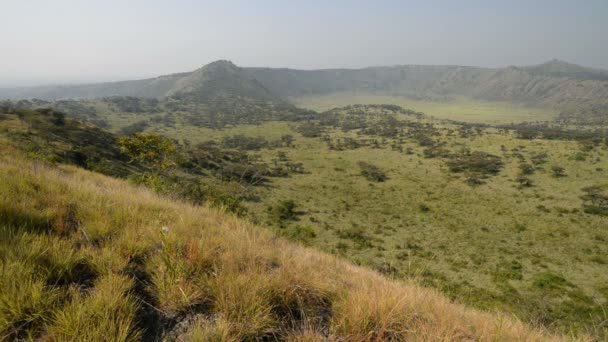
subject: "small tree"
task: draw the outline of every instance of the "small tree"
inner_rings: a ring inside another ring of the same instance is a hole
[[[311,138],[314,137],[320,137],[323,132],[323,128],[318,124],[311,122],[307,122],[298,126],[296,129],[302,136]]]
[[[598,186],[590,186],[582,189],[586,194],[580,197],[584,200],[583,207],[585,212],[589,214],[593,214],[597,215],[608,216],[608,193],[605,192],[604,189]]]
[[[534,172],[534,167],[531,165],[527,163],[521,163],[519,166],[520,171],[522,175],[532,175]]]
[[[277,154],[278,160],[281,161],[289,161],[289,159],[286,153],[287,152],[282,151],[278,151]]]
[[[362,161],[358,163],[358,164],[361,169],[361,174],[369,180],[371,181],[378,182],[382,182],[386,180],[387,178],[386,174],[378,167],[374,165]]]
[[[65,125],[65,114],[61,112],[53,111],[51,114],[52,117],[51,122],[56,125],[58,126],[62,126]]]
[[[295,207],[297,206],[293,200],[281,200],[276,206],[272,207],[270,211],[276,220],[280,223],[287,220],[293,220],[296,216]]]
[[[121,149],[131,157],[132,161],[138,161],[142,163],[150,165],[159,171],[164,170],[174,165],[177,154],[177,148],[174,142],[170,139],[154,133],[136,133],[131,136],[120,138],[119,143]]]
[[[531,162],[535,165],[540,165],[546,163],[548,159],[548,154],[545,152],[541,152],[537,153],[532,153],[530,157]]]
[[[532,182],[526,175],[522,174],[521,174],[517,176],[516,181],[523,187],[532,187],[533,183]]]
[[[120,133],[124,135],[131,135],[135,133],[140,133],[144,131],[145,129],[149,127],[149,122],[146,120],[141,120],[124,127],[120,129]]]
[[[299,242],[305,245],[310,245],[311,243],[317,236],[315,232],[312,228],[308,226],[304,226],[296,225],[296,226],[286,230],[284,230],[282,235],[289,239],[293,241]]]
[[[288,147],[291,146],[294,140],[294,139],[292,135],[286,134],[281,136],[280,140],[284,145]]]
[[[499,173],[503,166],[504,165],[500,157],[485,152],[477,151],[473,152],[463,151],[465,152],[453,155],[451,159],[447,163],[447,164],[451,172],[469,172],[478,173],[482,175],[493,175]]]

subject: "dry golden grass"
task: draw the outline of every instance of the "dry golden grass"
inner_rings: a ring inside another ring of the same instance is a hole
[[[436,291],[410,283],[392,280],[334,257],[284,241],[261,228],[220,210],[172,201],[142,188],[135,188],[125,182],[68,166],[56,167],[26,160],[0,143],[0,225],[3,234],[0,240],[0,339],[24,337],[58,340],[107,340],[120,341],[153,339],[169,333],[180,323],[187,322],[186,327],[172,336],[178,340],[210,341],[268,339],[299,341],[339,340],[350,341],[406,340],[411,341],[522,341],[569,340],[564,336],[555,336],[498,313],[486,313],[453,303]],[[93,281],[80,278],[79,269],[87,269]],[[152,325],[160,326],[164,330],[153,332]],[[53,284],[48,279],[60,279]]]

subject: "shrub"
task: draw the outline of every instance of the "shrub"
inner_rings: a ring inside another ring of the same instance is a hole
[[[130,155],[133,160],[136,160],[146,164],[150,164],[159,169],[165,169],[175,164],[175,160],[177,153],[177,148],[173,140],[154,133],[136,133],[131,136],[121,138],[119,141],[119,145],[124,152]]]
[[[521,163],[519,166],[520,171],[522,175],[530,175],[534,173],[534,171],[535,171],[533,166],[527,163]]]
[[[500,157],[484,152],[478,151],[473,152],[463,152],[452,156],[451,160],[447,163],[451,172],[463,172],[468,171],[483,174],[481,175],[495,174],[499,173],[503,166],[504,165]]]
[[[548,159],[548,154],[545,152],[541,152],[539,153],[535,153],[531,154],[530,158],[531,162],[535,165],[540,165],[546,163]]]
[[[297,206],[293,200],[282,200],[275,206],[271,208],[272,214],[276,220],[280,222],[288,220],[293,220],[296,216],[295,207]]]
[[[382,182],[386,180],[387,178],[386,174],[378,167],[374,165],[362,161],[358,163],[358,164],[361,169],[361,174],[369,180],[371,181],[378,182]]]
[[[508,280],[523,280],[523,267],[521,263],[517,260],[513,260],[509,262],[507,261],[503,261],[496,265],[496,269],[494,272],[494,277],[497,282],[504,282]]]
[[[320,137],[323,132],[323,128],[318,124],[310,122],[306,122],[298,126],[296,130],[303,136],[306,137]]]
[[[120,133],[124,135],[131,135],[135,133],[139,133],[144,131],[145,129],[149,127],[149,122],[146,120],[141,120],[124,127],[120,130]]]
[[[282,143],[287,147],[291,146],[293,144],[294,138],[292,135],[286,134],[287,135],[282,135],[280,139],[281,143]]]
[[[537,287],[543,289],[547,291],[560,290],[567,286],[571,286],[571,284],[564,278],[560,275],[555,274],[550,272],[545,272],[537,275],[533,283]]]
[[[531,180],[526,176],[522,174],[521,174],[516,177],[516,181],[523,187],[532,187],[533,184]]]
[[[300,242],[308,246],[316,236],[315,230],[308,226],[304,226],[296,225],[295,227],[285,230],[283,234],[284,236],[293,241]]]
[[[485,183],[483,179],[486,177],[486,176],[478,172],[467,172],[466,175],[466,180],[465,178],[466,183],[472,186],[480,185]]]
[[[425,158],[446,157],[450,156],[450,151],[442,147],[444,145],[440,144],[436,144],[436,145],[425,148],[423,151]]]
[[[52,117],[51,122],[56,125],[59,126],[61,126],[65,124],[65,114],[60,112],[53,111],[51,115]]]
[[[336,243],[335,247],[338,252],[340,253],[344,253],[349,249],[349,245],[346,243],[342,241]]]
[[[431,210],[431,209],[428,205],[424,203],[420,203],[419,206],[419,210],[422,212],[430,212]]]
[[[557,165],[553,165],[551,168],[552,173],[554,177],[566,177],[565,170],[563,167]]]
[[[232,148],[246,150],[259,150],[269,145],[269,142],[265,138],[261,137],[248,137],[244,135],[238,134],[240,135],[229,136],[231,137],[225,137],[222,141],[223,146],[227,148]]]
[[[249,164],[245,162],[236,162],[234,163],[226,163],[221,169],[221,174],[222,178],[225,177],[230,180],[232,180],[252,185],[256,185],[265,182],[270,172],[267,167],[263,165],[253,164]]]
[[[572,160],[579,161],[585,161],[587,156],[587,154],[582,152],[576,152],[571,158]]]
[[[580,197],[584,200],[583,204],[584,212],[590,214],[608,216],[608,194],[605,193],[601,187],[597,186],[590,186],[582,189],[586,194]]]
[[[373,247],[371,240],[372,240],[370,236],[366,235],[363,229],[359,227],[351,227],[351,228],[339,231],[337,233],[340,238],[352,240],[355,244],[356,248],[360,249],[365,248],[369,248]]]

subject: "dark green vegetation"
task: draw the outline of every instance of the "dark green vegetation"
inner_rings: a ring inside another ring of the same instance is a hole
[[[586,193],[581,197],[584,201],[583,207],[585,212],[591,214],[599,215],[608,216],[608,193],[605,189],[599,186],[591,186],[582,189]]]
[[[266,182],[269,177],[282,177],[303,171],[301,165],[290,163],[286,156],[270,165],[257,160],[242,149],[235,149],[242,138],[238,136],[227,138],[223,145],[210,141],[193,144],[180,142],[154,133],[134,133],[128,136],[119,136],[77,120],[66,118],[63,113],[48,108],[31,109],[5,104],[0,109],[4,133],[32,158],[53,162],[72,164],[111,176],[131,179],[134,183],[146,185],[161,193],[169,194],[196,203],[210,202],[238,213],[245,213],[241,201],[254,198],[250,187]],[[268,148],[271,144],[263,139],[253,139],[259,143]],[[282,146],[290,137],[285,137],[277,145]],[[252,139],[246,138],[244,144],[251,144]]]
[[[370,181],[381,182],[386,181],[387,177],[384,171],[383,171],[378,167],[374,165],[370,164],[366,162],[359,162],[358,164],[361,169],[361,174]]]

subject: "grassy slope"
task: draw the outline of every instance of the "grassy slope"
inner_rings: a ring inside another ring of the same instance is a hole
[[[605,249],[607,219],[581,213],[581,188],[592,185],[606,186],[605,172],[608,168],[605,158],[605,149],[598,148],[588,153],[584,161],[572,159],[580,150],[578,143],[569,141],[523,140],[489,130],[480,138],[441,137],[453,152],[463,146],[503,156],[507,167],[485,185],[473,188],[465,184],[461,176],[448,173],[444,160],[423,158],[421,146],[411,140],[402,146],[412,148],[416,154],[408,155],[391,150],[389,146],[379,149],[364,148],[346,151],[329,151],[326,145],[317,139],[303,138],[292,130],[296,123],[271,122],[260,125],[241,125],[220,130],[194,127],[178,119],[174,128],[152,125],[152,129],[177,139],[187,139],[194,143],[239,134],[275,140],[285,133],[296,136],[295,148],[282,148],[293,162],[303,162],[308,174],[274,179],[271,186],[261,191],[261,202],[249,205],[256,217],[271,226],[275,223],[268,219],[267,208],[283,200],[293,199],[304,214],[298,221],[289,224],[289,230],[298,226],[311,227],[317,236],[310,243],[326,251],[346,255],[350,260],[379,269],[389,264],[401,276],[414,277],[441,289],[455,299],[484,308],[501,308],[524,318],[563,330],[590,331],[594,334],[606,334],[600,323],[605,320],[608,297]],[[510,153],[517,148],[529,163],[532,152],[549,151],[549,161],[531,176],[534,187],[520,189],[516,182],[519,160]],[[360,176],[357,164],[361,159],[376,164],[388,172],[389,181],[379,184],[370,183]],[[523,113],[484,102],[507,123]],[[125,114],[112,116],[110,121],[118,127],[146,117],[146,115]],[[552,165],[564,166],[569,177],[553,178],[550,169]],[[277,155],[277,149],[258,152],[269,165]],[[370,241],[370,245],[361,245],[356,236],[344,237],[353,232]],[[440,104],[455,111],[473,105],[469,103],[460,109],[453,104]],[[554,289],[548,292],[544,281],[548,277]],[[429,212],[420,211],[423,204],[431,208]],[[344,101],[354,100],[345,96]]]
[[[0,242],[0,330],[2,338],[41,337],[57,340],[148,340],[161,334],[160,327],[183,339],[206,340],[210,338],[230,340],[266,337],[294,340],[322,340],[324,336],[350,340],[406,339],[433,340],[535,340],[558,339],[501,315],[484,313],[453,304],[435,291],[392,280],[324,254],[290,244],[247,222],[217,210],[175,202],[117,180],[69,166],[56,167],[22,159],[5,140],[0,140],[0,228],[2,232]]]
[[[445,102],[435,102],[409,99],[405,97],[383,95],[348,93],[334,93],[336,94],[306,97],[299,97],[290,99],[296,106],[319,111],[323,111],[355,103],[364,104],[393,104],[419,111],[438,118],[467,122],[499,124],[528,121],[544,121],[553,119],[556,115],[556,111],[548,109],[529,107],[503,102],[492,102],[462,98],[458,98]]]

